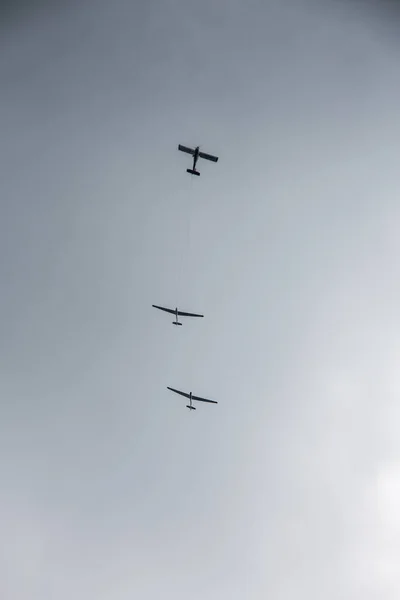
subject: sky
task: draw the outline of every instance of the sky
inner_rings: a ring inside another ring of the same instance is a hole
[[[371,3],[300,0],[227,0],[130,2],[126,0],[59,3],[2,3],[0,33],[1,216],[0,221],[0,597],[5,600],[71,600],[184,599],[397,600],[400,592],[400,469],[399,450],[400,268],[398,155],[400,148],[398,11],[379,11]],[[190,157],[176,150],[180,142],[219,156],[219,163],[199,162],[201,177],[189,177]],[[202,313],[206,317],[172,326],[173,316],[152,309],[152,303]],[[185,409],[186,400],[167,391],[167,385],[219,401],[217,405],[197,405],[196,413]]]

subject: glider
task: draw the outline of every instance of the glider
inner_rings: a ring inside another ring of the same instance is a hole
[[[182,323],[178,321],[178,316],[197,317],[204,317],[204,315],[186,312],[180,311],[178,311],[178,308],[172,309],[155,305],[151,305],[154,307],[158,309],[175,315],[176,320],[172,322],[175,325],[182,325]]]
[[[188,393],[183,392],[173,388],[167,386],[167,390],[168,389],[187,398],[189,398],[190,402],[190,404],[185,406],[189,409],[192,410],[196,410],[196,408],[192,405],[192,401],[200,401],[204,402],[217,404],[217,402],[215,401],[199,397],[192,395],[192,392]]]
[[[193,169],[187,169],[187,172],[196,175],[200,176],[200,172],[196,170],[196,164],[199,157],[210,161],[217,162],[219,158],[212,155],[201,152],[200,151],[198,146],[194,149],[179,144],[178,149],[183,152],[193,155]]]

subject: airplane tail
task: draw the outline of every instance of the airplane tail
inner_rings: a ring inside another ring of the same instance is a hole
[[[193,175],[195,175],[200,176],[200,172],[197,171],[192,169],[187,169],[187,172]]]
[[[196,408],[194,406],[186,405],[187,408],[191,410],[196,410]]]
[[[182,326],[182,323],[177,321],[174,321],[171,323],[178,326]]]

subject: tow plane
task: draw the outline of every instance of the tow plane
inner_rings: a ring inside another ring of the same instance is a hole
[[[196,165],[199,157],[211,161],[216,162],[218,161],[218,157],[211,155],[206,153],[200,152],[200,147],[198,146],[193,149],[179,144],[178,149],[183,152],[193,155],[193,165],[192,169],[185,170],[190,174],[200,176],[200,172],[196,170]]]
[[[215,401],[199,397],[192,394],[192,392],[187,393],[167,386],[167,390],[168,389],[172,391],[189,399],[190,404],[185,406],[190,410],[197,410],[195,409],[197,408],[192,405],[192,401],[198,401],[217,404],[217,402]]]
[[[158,309],[175,315],[175,319],[176,320],[171,323],[178,326],[182,326],[182,323],[178,321],[178,316],[193,317],[204,317],[204,315],[200,314],[179,311],[178,308],[172,309],[156,305],[151,306]]]

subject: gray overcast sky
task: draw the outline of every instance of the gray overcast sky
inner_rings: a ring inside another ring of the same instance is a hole
[[[63,6],[43,1],[29,11],[6,9],[0,33],[1,218],[0,223],[0,474],[0,597],[5,600],[241,599],[306,600],[399,599],[400,589],[399,361],[400,357],[399,174],[399,50],[391,17],[358,7],[346,11],[342,2],[227,0],[130,2],[82,1]],[[190,159],[177,151],[177,143],[197,144],[220,157],[218,164],[200,163],[201,176],[193,181],[185,172]],[[151,308],[152,302],[205,313],[205,318],[174,329],[170,317]],[[185,410],[185,401],[165,390],[168,385],[217,399],[218,406],[199,405],[195,414]]]

